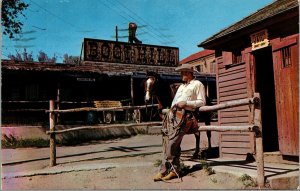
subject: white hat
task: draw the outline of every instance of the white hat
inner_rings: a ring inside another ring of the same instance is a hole
[[[174,71],[181,71],[194,72],[193,66],[187,63],[186,64],[182,64],[174,69],[176,70]]]

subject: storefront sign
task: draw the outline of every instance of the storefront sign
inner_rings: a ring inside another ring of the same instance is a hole
[[[252,50],[255,50],[266,47],[269,45],[268,34],[267,30],[266,29],[261,31],[260,31],[256,33],[250,35],[251,39],[252,46]]]
[[[177,66],[179,61],[179,49],[175,47],[158,46],[142,44],[127,43],[123,42],[109,41],[93,39],[89,39],[85,38],[84,41],[84,61],[107,62],[113,63],[132,64],[150,65],[165,66]]]
[[[77,78],[77,81],[81,81],[90,82],[95,82],[95,78]]]

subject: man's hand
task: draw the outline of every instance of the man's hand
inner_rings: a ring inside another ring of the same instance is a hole
[[[183,109],[186,105],[187,104],[186,101],[181,101],[176,104],[178,108],[179,108]]]

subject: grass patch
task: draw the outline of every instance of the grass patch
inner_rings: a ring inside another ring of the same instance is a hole
[[[243,185],[246,187],[256,187],[257,185],[256,181],[255,180],[254,181],[252,177],[246,174],[243,174],[240,178],[239,176],[239,180],[242,181]]]
[[[205,160],[200,160],[200,164],[202,167],[202,168],[207,175],[211,175],[216,173],[214,171]]]
[[[4,135],[2,141],[1,139],[1,144],[2,148],[17,148],[34,147],[49,147],[49,140],[41,139],[42,138],[30,139],[17,139],[11,135],[10,136]]]
[[[158,159],[153,163],[154,167],[158,167],[162,164],[162,160]]]

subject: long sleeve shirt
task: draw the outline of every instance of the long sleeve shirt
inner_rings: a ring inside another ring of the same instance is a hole
[[[206,99],[205,88],[203,84],[198,80],[194,80],[194,79],[189,82],[190,83],[181,84],[177,91],[173,100],[171,106],[172,107],[176,104],[182,101],[186,101],[187,104],[184,109],[186,110],[193,111],[197,108],[205,105],[206,103]]]

